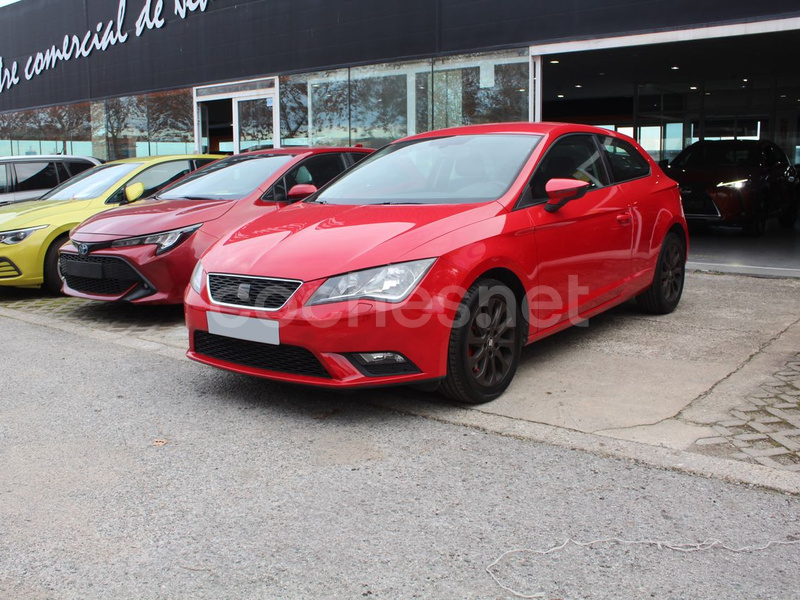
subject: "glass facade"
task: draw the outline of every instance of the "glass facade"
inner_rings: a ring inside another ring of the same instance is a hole
[[[0,115],[0,155],[70,154],[75,155],[89,155],[108,160],[140,156],[189,153],[194,151],[194,131],[192,90],[182,90],[116,98],[98,102],[76,104]]]
[[[356,145],[376,148],[401,137],[440,128],[493,122],[530,120],[531,86],[529,50],[524,49],[404,62],[387,63],[280,77],[277,104],[270,98],[231,100],[237,102],[240,149],[271,147],[273,135],[272,111],[278,110],[281,146]],[[232,140],[230,131],[216,131],[221,126],[232,128],[229,107],[226,114],[208,116],[209,110],[218,112],[224,100],[207,101],[198,87],[197,107],[191,89],[145,94],[25,112],[0,115],[0,155],[39,154],[70,154],[91,155],[108,160],[139,156],[189,153],[195,150],[195,114],[199,120],[202,146],[208,146],[210,138]],[[241,92],[239,84],[230,84],[231,94]],[[230,149],[231,143],[217,143],[220,150]],[[218,99],[219,85],[209,89]]]
[[[380,64],[280,77],[281,145],[344,145],[361,144],[367,147],[379,147],[397,138],[440,128],[491,122],[530,120],[530,58],[527,49],[465,55],[450,58]]]

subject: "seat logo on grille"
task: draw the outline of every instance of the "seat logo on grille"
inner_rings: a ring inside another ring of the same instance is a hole
[[[78,245],[78,251],[81,256],[86,256],[89,252],[89,247],[86,243],[82,243]]]
[[[250,300],[251,283],[241,283],[238,287],[237,294],[237,298],[241,301],[246,302]]]

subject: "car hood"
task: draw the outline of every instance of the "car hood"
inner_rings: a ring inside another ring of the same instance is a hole
[[[754,177],[757,173],[757,169],[748,167],[731,166],[733,167],[721,167],[710,169],[694,169],[690,170],[670,169],[665,172],[668,176],[682,185],[695,185],[699,184],[708,185],[716,185],[720,183],[748,179]]]
[[[79,213],[91,205],[91,200],[44,201],[35,200],[15,203],[0,207],[0,231],[6,231],[21,228],[42,225],[57,226],[71,221],[70,216],[74,213]]]
[[[73,232],[73,239],[83,239],[89,241],[101,236],[105,238],[125,237],[149,234],[176,229],[215,220],[227,213],[234,205],[234,200],[148,200],[106,211],[85,221]]]
[[[387,264],[431,257],[415,255],[415,250],[422,245],[450,232],[497,215],[505,210],[497,201],[482,204],[450,205],[384,205],[376,206],[322,205],[311,203],[299,203],[257,219],[232,233],[227,239],[213,247],[202,260],[207,271],[295,279],[306,281]]]

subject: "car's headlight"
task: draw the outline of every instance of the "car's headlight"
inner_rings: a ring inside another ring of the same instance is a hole
[[[202,223],[175,230],[140,236],[122,239],[112,242],[111,247],[127,247],[143,245],[157,245],[156,254],[159,255],[171,249],[186,239],[194,232],[202,226]]]
[[[205,273],[203,266],[201,261],[198,261],[194,269],[190,279],[190,286],[196,293],[200,294],[203,286]]]
[[[721,182],[716,186],[719,188],[728,188],[741,189],[748,183],[748,179],[743,179],[727,182]]]
[[[330,278],[317,290],[308,302],[309,305],[321,304],[356,299],[370,299],[391,302],[399,302],[407,298],[422,278],[437,259],[425,259],[348,273]]]
[[[9,245],[13,245],[21,242],[28,238],[35,231],[47,228],[50,225],[43,225],[22,229],[0,232],[0,243]]]

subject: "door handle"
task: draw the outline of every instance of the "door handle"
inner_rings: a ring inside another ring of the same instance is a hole
[[[632,216],[630,212],[626,212],[619,214],[616,218],[618,223],[622,225],[629,225],[632,220]]]

